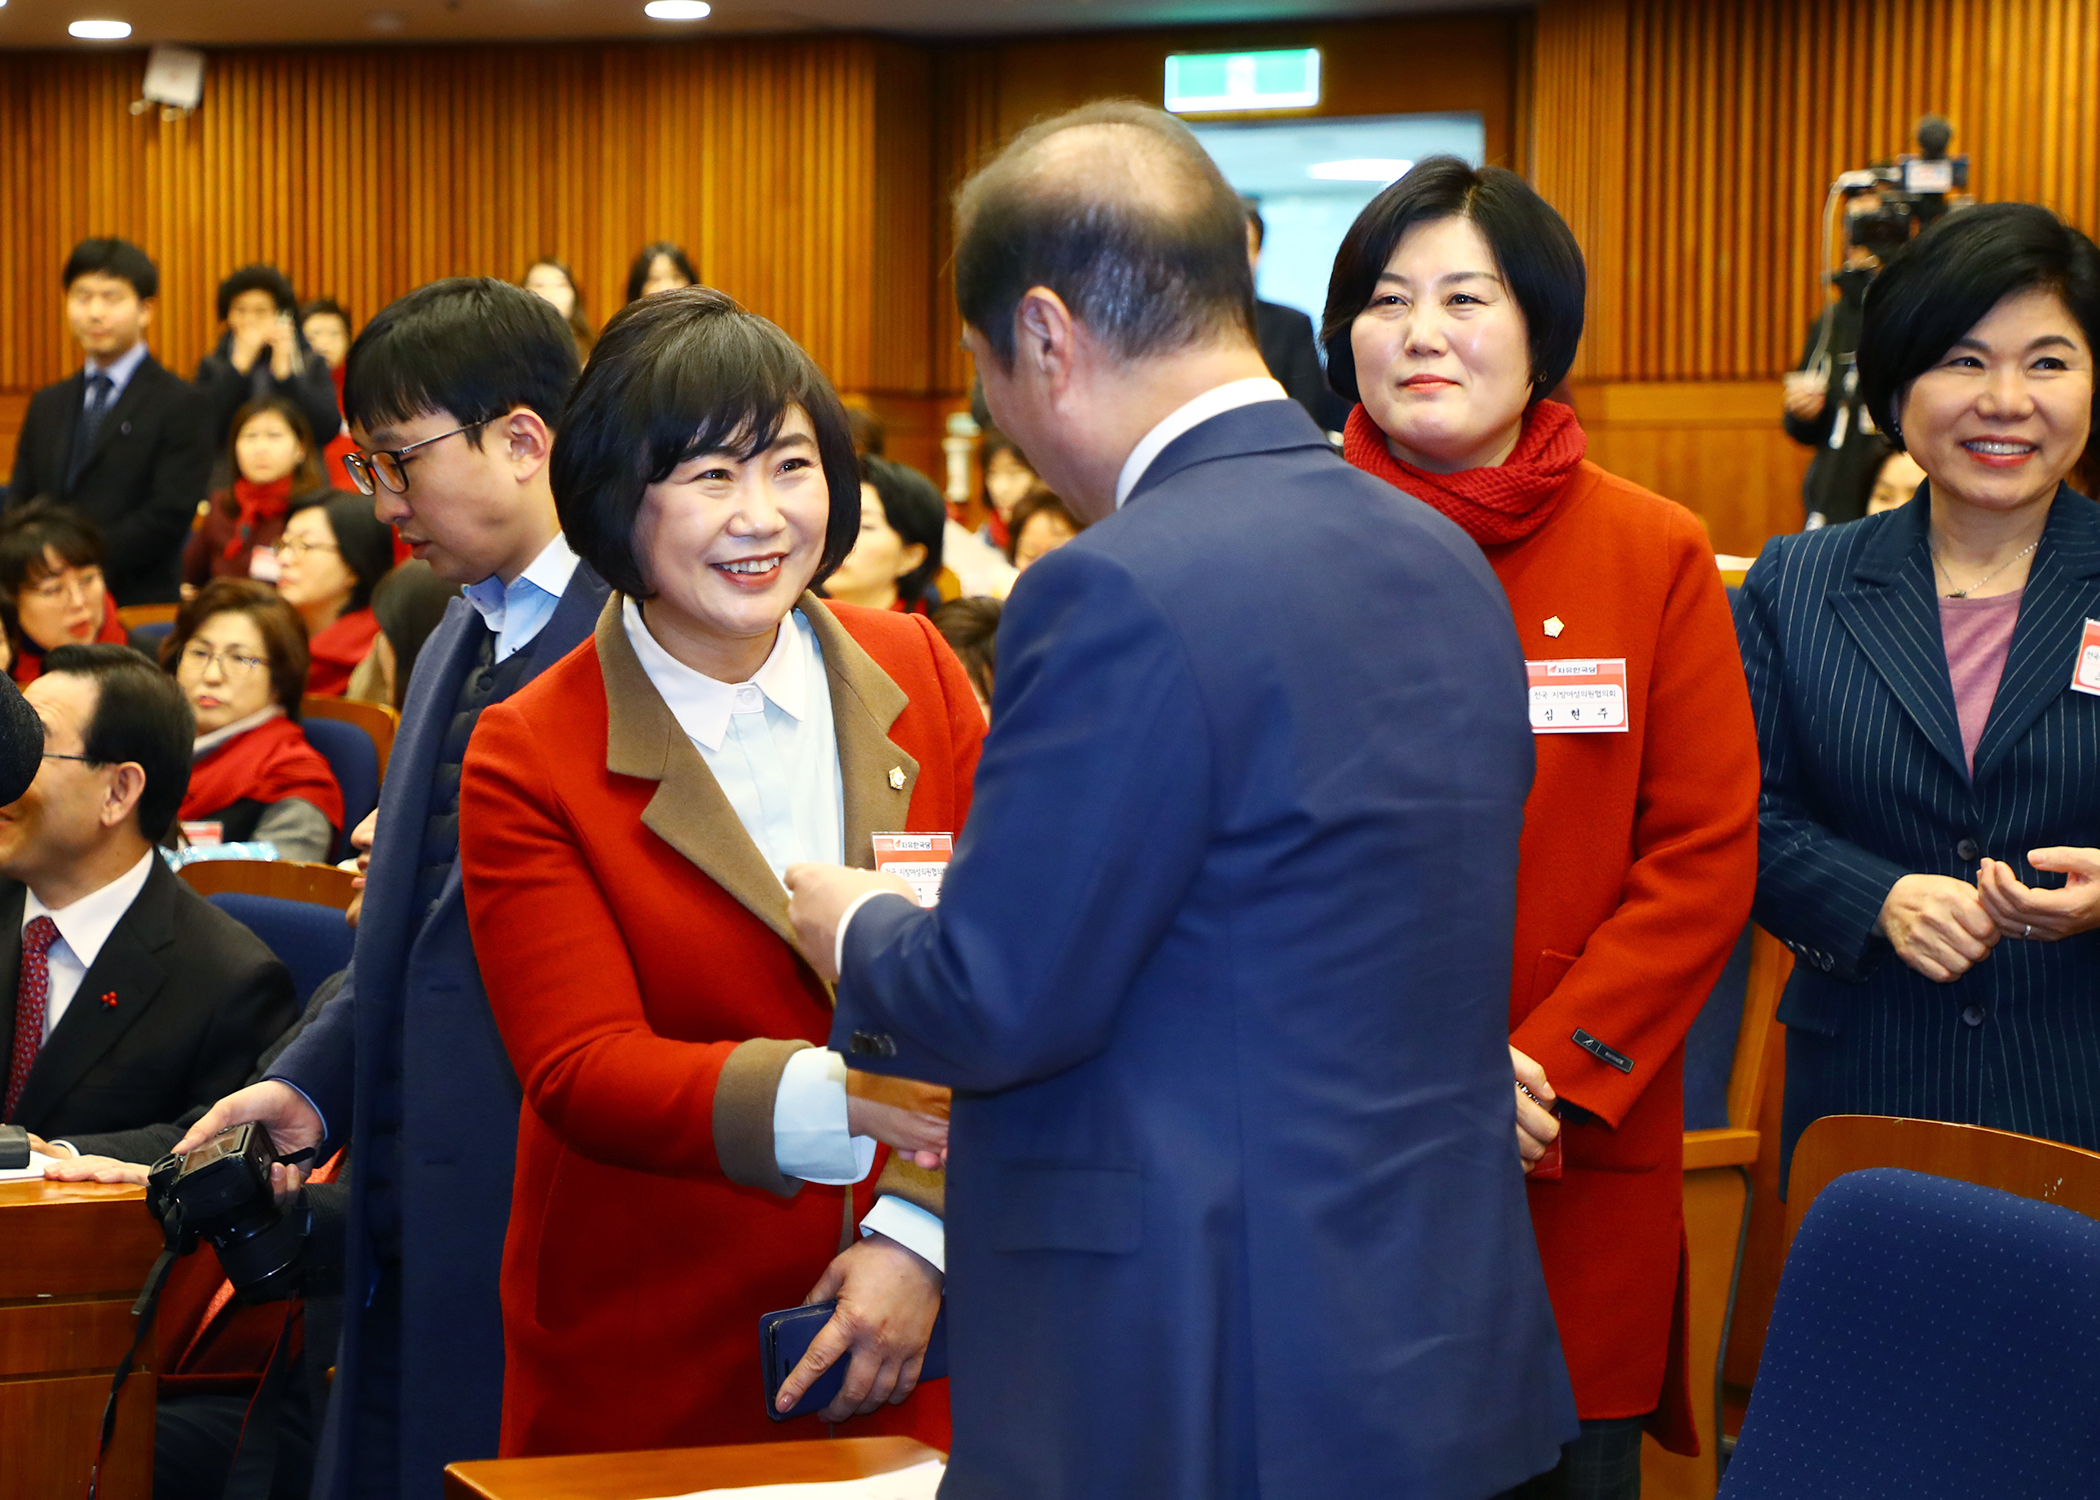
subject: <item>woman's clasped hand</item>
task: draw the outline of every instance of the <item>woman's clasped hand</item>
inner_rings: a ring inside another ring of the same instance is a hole
[[[1905,964],[1934,982],[1950,983],[1984,961],[2002,938],[2052,942],[2100,927],[2100,849],[2059,847],[2030,850],[2027,861],[2038,871],[2067,875],[2067,884],[2059,889],[2025,885],[2005,861],[1986,858],[1981,862],[1976,883],[1930,874],[1911,874],[1898,879],[1883,902],[1879,930]]]

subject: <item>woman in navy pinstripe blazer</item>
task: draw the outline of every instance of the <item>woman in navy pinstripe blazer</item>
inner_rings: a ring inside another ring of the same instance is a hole
[[[1861,383],[1877,421],[1926,470],[1927,482],[1906,506],[1855,523],[1773,540],[1746,579],[1737,618],[1764,761],[1756,917],[1800,956],[1778,1014],[1789,1029],[1782,1171],[1804,1126],[1826,1113],[1877,1113],[1976,1123],[2100,1148],[2100,695],[2074,687],[2087,620],[2100,620],[2100,508],[2061,482],[2085,449],[2095,413],[2094,348],[2100,341],[2100,249],[2038,206],[2000,204],[1949,216],[1895,257],[1869,292],[1859,356]]]

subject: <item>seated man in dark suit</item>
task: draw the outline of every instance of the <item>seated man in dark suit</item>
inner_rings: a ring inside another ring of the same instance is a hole
[[[259,940],[176,878],[155,851],[154,835],[170,827],[186,787],[194,735],[191,711],[173,679],[124,646],[63,645],[48,656],[45,673],[23,694],[44,722],[44,764],[25,795],[0,811],[0,972],[14,977],[14,1004],[0,1009],[8,1067],[0,1118],[46,1138],[121,1130],[177,1118],[238,1086],[297,1013],[290,974]]]
[[[121,239],[89,239],[76,246],[64,268],[68,321],[87,358],[83,371],[40,391],[32,398],[21,429],[9,495],[11,505],[43,496],[74,506],[95,522],[107,546],[104,570],[109,589],[121,604],[172,602],[178,598],[181,552],[198,502],[205,496],[213,452],[198,391],[153,359],[143,339],[155,309],[158,271],[141,249]]]
[[[1351,407],[1329,387],[1318,353],[1311,318],[1298,308],[1257,299],[1255,305],[1258,348],[1271,374],[1326,433],[1341,431]],[[1250,198],[1241,199],[1246,217],[1249,264],[1257,269],[1265,238],[1265,223],[1256,201]]]

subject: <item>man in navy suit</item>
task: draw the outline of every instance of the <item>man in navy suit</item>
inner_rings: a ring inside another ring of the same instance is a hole
[[[343,1335],[316,1472],[316,1497],[439,1497],[445,1463],[495,1455],[504,1360],[497,1284],[509,1212],[520,1090],[490,1012],[468,932],[458,857],[458,790],[465,747],[481,711],[522,686],[589,636],[608,589],[562,540],[548,476],[553,437],[579,369],[573,337],[545,301],[496,280],[463,278],[430,284],[402,298],[369,323],[348,356],[345,406],[359,453],[349,467],[377,509],[441,578],[467,585],[420,653],[382,794],[352,965],[342,991],[278,1060],[269,1079],[220,1100],[177,1149],[188,1151],[233,1122],[262,1120],[281,1152],[353,1143]]]
[[[1578,1427],[1523,1197],[1506,1038],[1517,836],[1533,766],[1523,664],[1504,596],[1475,546],[1430,509],[1346,467],[1260,361],[1240,204],[1185,128],[1155,109],[1096,104],[1023,132],[958,198],[957,296],[992,413],[1092,527],[1026,573],[1006,606],[991,734],[939,907],[922,911],[881,876],[806,865],[788,870],[798,934],[813,965],[842,973],[832,1042],[860,1067],[953,1086],[947,1278],[954,1429],[947,1498],[1390,1496],[1483,1500],[1551,1467]]]

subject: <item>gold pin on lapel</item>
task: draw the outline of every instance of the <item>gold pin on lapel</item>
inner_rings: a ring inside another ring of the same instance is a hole
[[[1546,635],[1551,638],[1558,638],[1565,628],[1564,622],[1556,615],[1548,618],[1543,622],[1543,628]]]
[[[892,767],[888,774],[889,784],[893,790],[901,791],[905,785],[905,775],[901,767]]]

